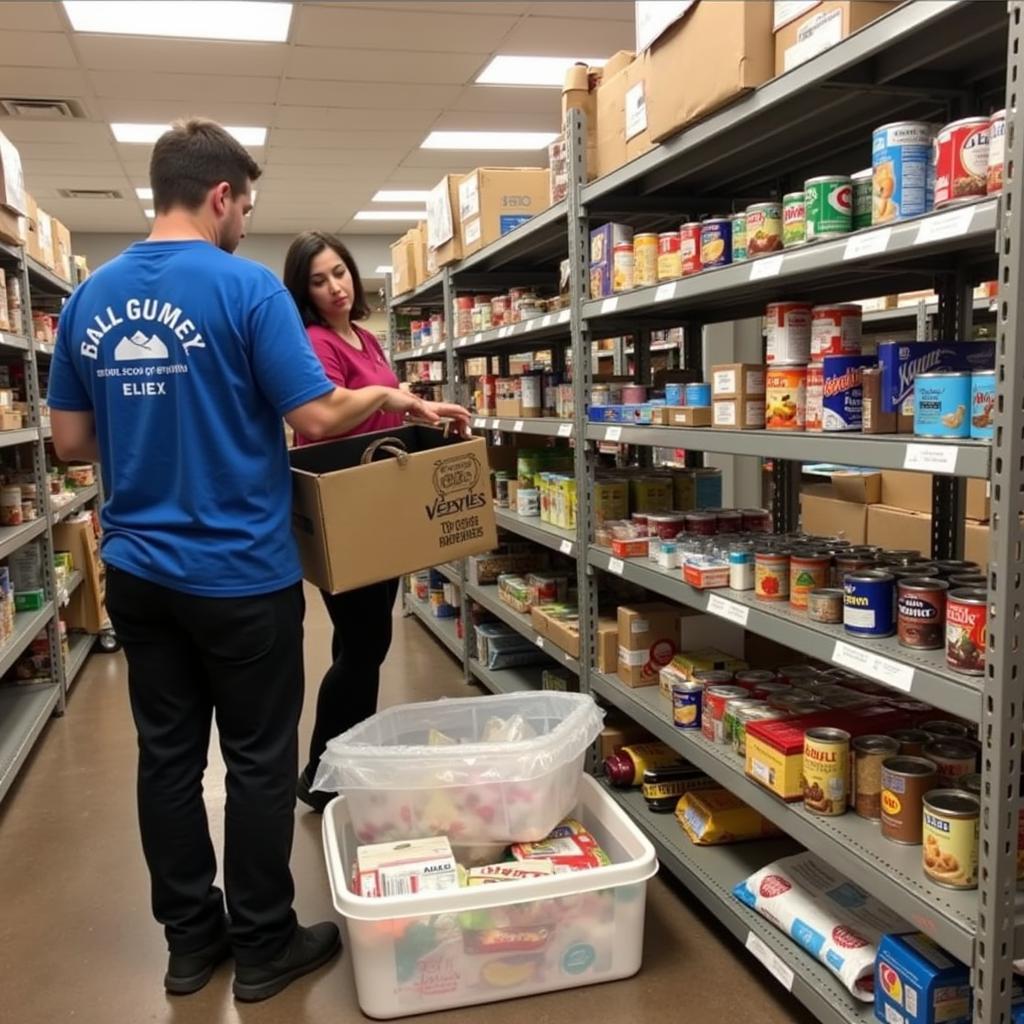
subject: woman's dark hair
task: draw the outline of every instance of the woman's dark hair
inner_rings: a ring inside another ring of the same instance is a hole
[[[370,311],[358,268],[346,246],[334,235],[319,231],[306,231],[297,236],[290,245],[285,261],[283,276],[285,286],[291,294],[306,325],[315,324],[326,325],[309,297],[310,269],[313,259],[327,248],[334,251],[346,265],[352,278],[354,295],[349,320],[356,321],[367,318]]]

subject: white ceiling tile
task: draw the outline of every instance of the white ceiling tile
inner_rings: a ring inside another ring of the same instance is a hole
[[[395,131],[381,130],[321,131],[274,128],[269,138],[271,149],[279,153],[291,147],[315,149],[336,149],[407,150],[420,144],[426,136],[426,132],[422,130]]]
[[[413,11],[420,13],[425,11],[452,14],[464,14],[467,9],[467,2],[431,2],[411,0],[400,2],[393,0],[382,0],[378,2],[346,5],[346,6],[370,8],[374,10]],[[488,13],[498,15],[521,15],[526,13],[537,4],[525,3],[495,2],[484,0],[484,4],[478,4],[473,6],[485,6]],[[314,4],[310,6],[338,6],[334,4]]]
[[[510,107],[503,113],[456,110],[443,112],[431,129],[436,130],[481,131],[543,131],[556,132],[560,131],[561,117],[560,107],[557,103],[542,113],[525,113]]]
[[[31,192],[33,180],[37,175],[51,180],[73,175],[100,177],[123,177],[123,170],[116,161],[86,160],[76,161],[72,167],[64,160],[33,160],[29,159],[22,162],[27,186]]]
[[[0,67],[0,95],[7,97],[56,98],[81,100],[88,92],[88,85],[85,75],[80,71],[71,69],[14,67]],[[0,10],[5,6],[0,3]]]
[[[109,122],[146,123],[168,123],[184,117],[199,116],[211,118],[225,124],[238,125],[269,126],[275,113],[273,104],[246,104],[223,102],[216,90],[212,90],[206,99],[163,101],[133,98],[130,93],[125,93],[123,98],[107,98],[96,101],[101,116]]]
[[[578,19],[626,21],[634,25],[634,3],[617,0],[575,0],[575,2],[553,2],[553,0],[545,0],[545,2],[533,2],[527,14],[539,16]]]
[[[288,52],[287,44],[204,41],[92,35],[77,35],[76,44],[84,67],[104,71],[117,70],[149,73],[160,72],[209,74],[219,76],[241,76],[277,77],[282,73]]]
[[[458,111],[487,112],[512,118],[520,113],[531,115],[549,114],[554,116],[556,123],[561,123],[561,90],[556,88],[520,88],[478,85],[473,84],[465,87],[455,101],[448,105],[448,109]]]
[[[0,6],[0,30],[7,31],[13,30],[51,32],[63,32],[65,27],[61,20],[60,5],[54,2],[2,2]]]
[[[436,168],[439,173],[465,171],[481,166],[490,167],[508,166],[512,167],[547,166],[547,150],[510,152],[500,151],[463,151],[423,150],[417,149],[403,160],[401,166],[408,168]]]
[[[277,109],[273,122],[276,127],[292,129],[307,129],[319,131],[345,131],[355,129],[412,129],[423,132],[430,128],[441,113],[439,108],[395,110],[383,117],[380,110],[369,109],[356,106],[322,106],[284,106]],[[336,83],[326,83],[327,90],[334,90]],[[343,91],[338,98],[339,103],[344,101]]]
[[[88,73],[97,96],[120,99],[151,100],[214,100],[227,103],[273,104],[277,98],[278,82],[274,78],[249,75],[227,76],[223,75],[166,73],[141,75],[130,71],[108,70],[94,70]]]
[[[4,133],[16,145],[33,141],[47,143],[55,142],[81,144],[94,143],[108,143],[112,141],[109,125],[102,123],[78,120],[57,122],[14,119],[5,119],[2,123]]]
[[[32,141],[17,144],[23,162],[34,161],[64,161],[69,168],[83,160],[113,160],[115,155],[112,145],[109,141],[80,143],[70,142],[46,142]]]
[[[609,57],[618,50],[631,49],[635,46],[635,30],[632,22],[601,21],[591,18],[580,5],[580,16],[572,18],[559,18],[531,16],[517,24],[502,42],[502,52],[508,54],[565,56],[591,58]]]
[[[271,147],[267,150],[264,165],[275,169],[279,168],[300,169],[307,167],[332,166],[350,168],[358,166],[365,167],[392,167],[406,155],[408,148],[380,150],[362,150],[326,148],[295,147]]]
[[[74,53],[66,36],[48,32],[16,31],[2,30],[0,34],[0,66],[33,67],[76,68],[78,64]]]
[[[474,78],[486,60],[482,55],[451,53],[423,53],[415,51],[380,51],[307,47],[298,47],[291,50],[288,59],[287,74],[291,77],[345,81],[353,80],[366,82],[399,83],[463,84]]]
[[[300,69],[295,76],[282,80],[279,98],[281,104],[358,107],[375,110],[440,109],[454,101],[460,95],[461,85],[440,85],[420,83],[413,90],[409,86],[383,82],[370,83],[339,79],[338,83],[304,78]]]

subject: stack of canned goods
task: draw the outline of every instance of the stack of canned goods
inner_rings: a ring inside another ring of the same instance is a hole
[[[928,372],[917,375],[914,381],[914,433],[920,437],[989,439],[993,436],[996,389],[994,370],[971,371]]]

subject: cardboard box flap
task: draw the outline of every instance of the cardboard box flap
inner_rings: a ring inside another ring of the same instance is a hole
[[[672,25],[685,15],[698,0],[636,0],[635,9],[636,46],[638,51],[644,51],[649,47]]]

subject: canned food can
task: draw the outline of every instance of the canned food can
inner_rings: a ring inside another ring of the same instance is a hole
[[[941,577],[949,577],[955,575],[969,573],[977,573],[981,571],[978,563],[972,561],[959,559],[937,559],[932,562]]]
[[[647,389],[645,385],[631,384],[623,384],[621,392],[621,400],[623,404],[644,404],[647,400]]]
[[[1005,144],[1005,124],[1006,114],[1005,109],[995,112],[991,117],[986,185],[986,194],[994,194],[1002,191]]]
[[[992,439],[994,432],[994,413],[996,393],[995,371],[978,371],[971,374],[971,400],[970,437],[976,439]]]
[[[731,222],[729,218],[721,217],[716,217],[702,221],[700,237],[701,252],[700,256],[702,269],[727,265],[732,262]]]
[[[704,686],[699,682],[693,680],[689,681],[672,682],[671,693],[673,716],[673,723],[677,729],[701,729],[702,710]]]
[[[745,544],[735,544],[729,548],[729,585],[730,589],[742,591],[754,589],[754,556],[751,547]]]
[[[767,701],[773,696],[782,693],[788,693],[793,691],[793,687],[788,682],[784,682],[777,679],[773,679],[758,683],[751,687],[751,694],[755,699]]]
[[[755,708],[767,708],[767,702],[749,697],[749,695],[743,698],[735,698],[726,702],[722,718],[721,743],[731,746],[733,744],[738,715],[745,710]]]
[[[851,788],[855,813],[869,820],[878,821],[881,817],[882,766],[886,759],[899,755],[900,747],[898,740],[888,736],[868,735],[856,737],[851,744]]]
[[[756,705],[741,708],[736,714],[732,730],[732,744],[734,752],[741,756],[745,756],[747,726],[752,722],[779,720],[785,717],[785,713],[777,709],[765,706]]]
[[[539,413],[542,409],[543,379],[540,374],[523,374],[520,378],[520,389],[521,405],[524,413]]]
[[[922,841],[923,801],[926,794],[935,788],[937,778],[936,765],[923,757],[911,757],[902,755],[886,759],[883,763],[881,782],[881,832],[885,838],[903,845],[920,845]]]
[[[806,393],[807,367],[773,365],[768,368],[765,378],[766,391],[765,398],[765,419],[766,429],[785,431],[803,431],[805,427]]]
[[[749,206],[746,211],[746,236],[748,257],[778,251],[783,248],[782,233],[782,209],[779,203],[761,203]]]
[[[980,800],[977,796],[958,789],[938,789],[927,793],[923,800],[922,865],[925,875],[936,884],[946,888],[964,890],[978,888],[978,863]]]
[[[708,383],[687,383],[684,391],[685,399],[685,405],[690,406],[711,406],[711,385]]]
[[[790,570],[789,603],[791,607],[804,612],[808,609],[810,594],[825,587],[830,576],[831,556],[814,554],[798,554],[794,552],[790,559]]]
[[[801,302],[779,302],[769,304],[765,311],[766,357],[767,364],[802,365],[810,361],[811,347],[811,304]]]
[[[683,277],[698,272],[702,269],[701,258],[701,225],[696,222],[689,222],[682,225],[679,230],[681,271]]]
[[[807,240],[806,231],[805,193],[801,191],[789,193],[783,196],[782,208],[783,234],[783,247],[787,248],[802,244]]]
[[[741,516],[742,531],[750,533],[772,533],[772,520],[770,511],[766,509],[740,509]]]
[[[863,570],[845,575],[843,583],[844,595],[844,612],[843,621],[846,632],[859,637],[878,638],[892,635],[895,630],[895,578],[889,573],[879,570]]]
[[[853,231],[872,226],[872,169],[868,168],[851,175],[852,197],[852,218],[851,225]]]
[[[838,588],[824,587],[813,590],[808,594],[807,603],[808,616],[812,621],[833,624],[837,624],[843,622],[843,591]]]
[[[759,599],[769,601],[782,601],[789,599],[789,571],[790,554],[770,548],[755,552],[755,596]]]
[[[922,750],[922,756],[934,762],[937,770],[940,785],[954,785],[956,778],[974,773],[977,769],[979,747],[977,743],[965,738],[932,739]]]
[[[717,515],[712,512],[703,511],[687,513],[685,517],[685,532],[705,536],[715,536],[718,531],[718,524]]]
[[[840,729],[825,727],[809,728],[804,735],[803,768],[803,805],[809,812],[824,816],[837,816],[846,813],[849,788],[849,771],[850,733]]]
[[[762,669],[745,669],[735,673],[734,677],[736,685],[742,686],[752,693],[757,688],[776,681],[777,677],[776,673],[770,670]]]
[[[714,685],[705,687],[704,693],[701,722],[701,731],[703,736],[711,742],[723,742],[724,728],[723,720],[726,702],[733,699],[750,697],[748,691],[742,687],[731,685]]]
[[[986,195],[989,157],[989,137],[991,121],[989,117],[968,117],[953,122],[940,129],[936,135],[933,153],[934,167],[934,204],[936,208]]]
[[[897,631],[899,643],[906,647],[924,650],[937,650],[943,648],[945,641],[946,596],[949,586],[946,581],[931,578],[907,578],[897,580]]]
[[[509,508],[509,477],[507,472],[503,471],[499,471],[495,473],[495,502],[498,508]]]
[[[955,671],[971,675],[983,675],[985,671],[987,632],[987,591],[979,589],[973,590],[961,589],[948,592],[947,600],[946,625],[946,664]]]
[[[932,208],[934,185],[932,157],[933,127],[925,122],[904,121],[886,124],[874,130],[872,138],[872,189],[873,193],[872,224],[888,223],[924,214]]]
[[[873,357],[857,355],[824,355],[822,359],[822,429],[829,432],[846,431],[861,431],[863,423],[863,369],[872,363]]]
[[[634,235],[633,243],[634,251],[634,286],[639,288],[654,285],[658,280],[658,235],[654,233],[640,233]]]
[[[844,175],[824,175],[807,180],[804,185],[806,213],[806,240],[810,242],[837,237],[850,232],[852,225],[852,188],[850,176]]]
[[[889,735],[900,744],[899,755],[903,756],[920,757],[924,748],[931,739],[927,732],[915,728],[892,731]]]
[[[681,241],[679,232],[662,232],[658,236],[657,278],[659,282],[677,279],[682,276],[681,253],[680,254]]]
[[[927,733],[931,739],[959,739],[970,738],[970,729],[963,723],[947,719],[923,720],[919,727],[921,731]]]
[[[860,355],[862,340],[862,324],[863,312],[861,306],[853,304],[813,306],[810,313],[810,357],[812,361],[821,361],[826,355]]]
[[[665,384],[665,401],[668,406],[682,406],[685,402],[685,389],[683,384],[670,382]]]
[[[974,589],[987,590],[988,582],[988,577],[979,571],[978,573],[967,573],[952,575],[946,577],[951,589]]]
[[[732,262],[739,262],[748,259],[747,242],[747,219],[745,210],[731,215],[731,242]]]
[[[914,433],[921,437],[946,438],[965,438],[970,436],[970,416],[972,381],[970,372],[962,371],[947,372],[930,372],[917,375],[914,381]]]
[[[820,362],[813,362],[807,366],[807,374],[805,396],[805,430],[809,432],[821,432],[823,428],[823,409],[824,386],[823,367]]]
[[[632,242],[619,242],[613,248],[612,285],[612,293],[619,293],[633,289],[634,285],[634,248]]]

